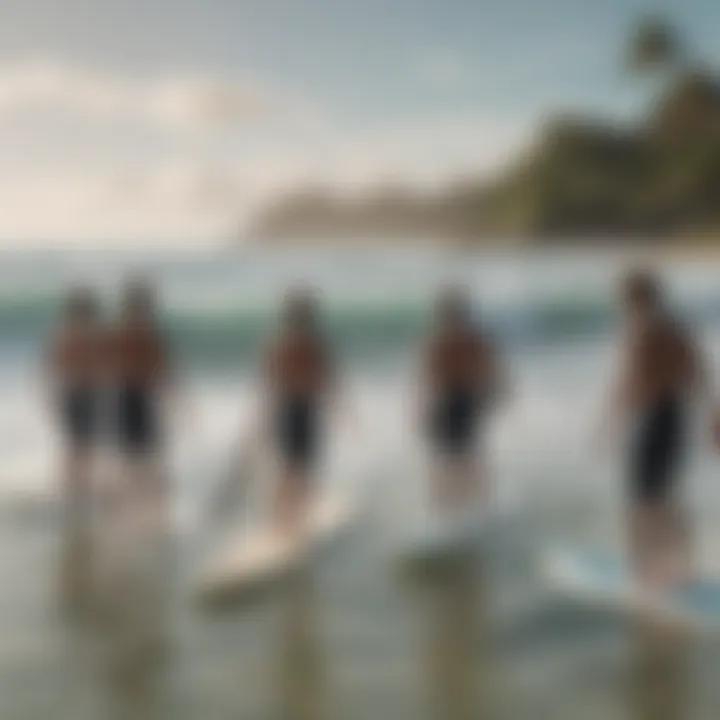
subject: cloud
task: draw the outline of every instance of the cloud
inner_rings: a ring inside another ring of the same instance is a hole
[[[321,111],[316,103],[251,82],[231,82],[198,73],[125,78],[62,62],[0,64],[0,152],[5,160],[0,169],[0,242],[101,243],[110,239],[152,242],[227,238],[257,211],[280,196],[308,185],[322,186],[339,193],[363,193],[380,185],[395,184],[433,190],[468,175],[476,176],[492,172],[527,140],[527,126],[509,118],[475,115],[377,119],[371,123]],[[58,112],[78,117],[70,133],[67,124],[55,122]],[[108,124],[103,132],[84,132],[95,122]],[[159,132],[149,135],[135,132],[136,126],[156,128]]]
[[[522,126],[500,119],[466,117],[400,121],[380,127],[328,136],[317,134],[304,142],[268,140],[238,154],[228,153],[220,158],[190,149],[170,156],[152,155],[90,161],[80,166],[69,157],[67,163],[30,167],[23,170],[0,168],[0,243],[102,243],[111,241],[143,243],[222,242],[237,234],[256,211],[285,194],[309,185],[325,187],[332,192],[351,195],[370,191],[379,186],[397,184],[425,190],[439,189],[460,178],[491,173],[521,147],[527,136]]]
[[[212,129],[263,119],[280,108],[281,102],[270,90],[250,81],[238,82],[223,81],[199,75],[185,75],[139,78],[117,76],[65,63],[52,61],[38,61],[0,65],[0,115],[51,110],[57,110],[93,120],[126,120],[152,124],[164,128],[185,130]]]
[[[363,191],[379,184],[395,183],[423,189],[439,188],[467,176],[478,177],[490,175],[503,165],[527,143],[530,135],[528,125],[509,118],[468,115],[470,116],[398,119],[374,128],[361,130],[348,134],[326,153],[325,167],[316,168],[319,181],[323,173],[328,180],[351,191]]]
[[[232,177],[208,167],[173,163],[141,168],[86,168],[56,173],[39,171],[0,180],[0,235],[6,245],[15,243],[54,244],[101,244],[117,240],[132,244],[175,242],[190,240],[212,243],[232,232],[239,221],[239,188]]]

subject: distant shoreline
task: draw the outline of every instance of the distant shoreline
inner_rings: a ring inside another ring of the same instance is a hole
[[[643,257],[720,258],[720,234],[695,234],[665,236],[660,239],[639,235],[635,236],[619,235],[614,238],[607,234],[557,238],[456,238],[423,236],[419,237],[391,237],[379,235],[353,237],[337,236],[278,238],[248,238],[242,247],[260,249],[264,248],[280,250],[325,249],[339,251],[343,250],[382,249],[393,251],[420,249],[439,252],[502,255],[508,254],[549,255],[557,253],[569,253],[575,255],[626,255]]]
[[[594,236],[638,244],[637,238],[655,237],[657,247],[692,243],[695,253],[715,244],[720,228],[720,77],[715,72],[689,70],[673,78],[640,119],[628,125],[593,116],[563,114],[549,119],[539,131],[533,144],[492,177],[468,177],[428,194],[393,182],[351,198],[337,193],[332,187],[304,187],[280,199],[259,215],[253,230],[258,237],[278,243],[285,237],[367,237],[391,238],[398,243],[417,237],[447,238],[452,244],[515,245],[514,238],[525,238],[524,243],[536,246],[578,245]]]

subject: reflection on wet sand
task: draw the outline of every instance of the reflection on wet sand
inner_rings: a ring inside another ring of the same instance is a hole
[[[162,677],[168,656],[170,636],[169,610],[173,589],[173,547],[165,500],[142,498],[139,492],[130,502],[124,501],[104,510],[93,532],[69,529],[63,569],[64,598],[71,596],[76,606],[82,600],[92,631],[91,637],[98,661],[93,668],[94,681],[100,689],[107,708],[106,717],[139,720],[153,716],[162,698]]]
[[[83,620],[89,617],[93,608],[94,572],[94,544],[91,529],[86,523],[69,523],[62,534],[60,548],[58,587],[58,601],[62,612],[69,619]]]
[[[311,570],[296,575],[288,586],[280,607],[278,649],[276,657],[277,695],[277,717],[281,720],[318,720],[329,718],[327,703],[325,666],[323,649],[319,634],[316,592]]]
[[[632,665],[630,676],[630,700],[632,720],[685,720],[689,717],[690,691],[688,684],[688,639],[681,631],[647,624],[643,624],[635,629]]]
[[[472,560],[467,559],[445,569],[424,588],[426,592],[427,626],[428,635],[425,656],[426,661],[424,683],[428,693],[427,697],[428,717],[438,720],[476,720],[483,711],[483,686],[482,655],[484,642],[481,576],[479,569]]]

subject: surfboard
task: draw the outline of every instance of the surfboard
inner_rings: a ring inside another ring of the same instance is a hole
[[[208,605],[237,604],[270,590],[296,571],[310,564],[318,553],[352,525],[359,512],[359,503],[350,495],[327,493],[319,496],[312,506],[307,524],[300,534],[294,536],[281,532],[278,527],[268,522],[257,523],[249,528],[241,529],[229,537],[201,568],[195,582],[195,592],[200,601]]]
[[[620,558],[608,553],[585,549],[556,549],[547,553],[544,562],[544,573],[553,586],[569,598],[582,603],[624,611],[644,614],[692,628],[720,632],[720,581],[699,576],[674,587],[663,590],[644,587],[636,582],[627,564]]]

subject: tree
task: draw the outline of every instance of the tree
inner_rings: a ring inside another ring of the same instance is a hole
[[[634,72],[643,72],[672,69],[678,66],[682,61],[684,53],[683,45],[675,28],[666,20],[657,16],[649,16],[640,21],[631,38],[627,49],[626,62],[627,68]]]

